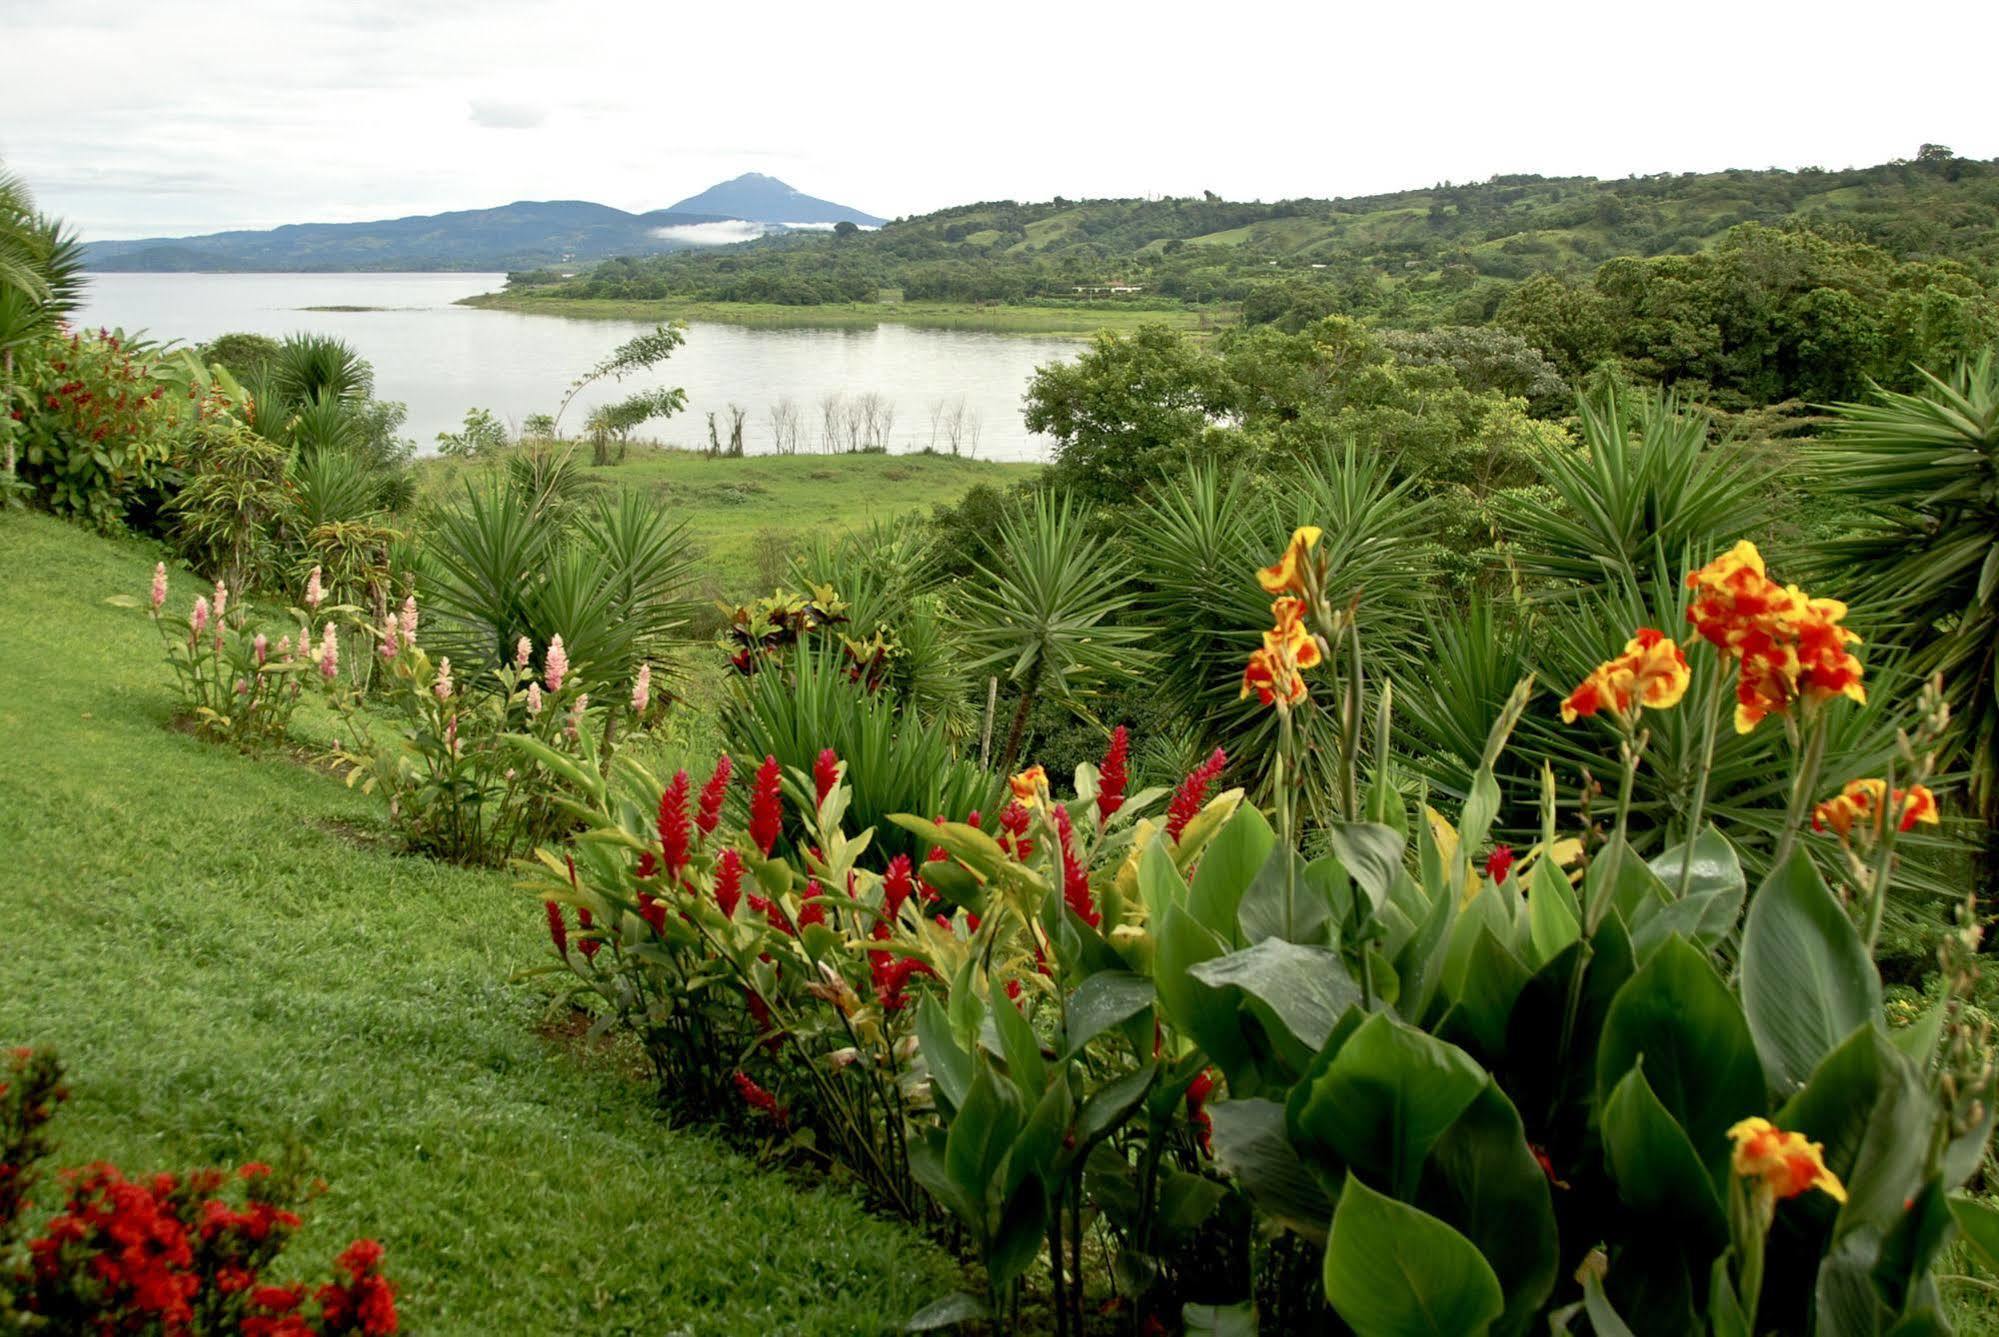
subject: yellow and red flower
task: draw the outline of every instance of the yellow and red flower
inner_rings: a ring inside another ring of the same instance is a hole
[[[1678,704],[1685,695],[1691,675],[1683,652],[1675,641],[1653,628],[1640,628],[1618,657],[1600,664],[1562,703],[1561,716],[1565,724],[1606,710],[1623,720],[1639,709],[1666,709]]]
[[[1309,694],[1300,673],[1323,662],[1323,652],[1318,639],[1302,625],[1306,609],[1303,600],[1286,595],[1272,603],[1273,629],[1264,633],[1262,647],[1252,652],[1244,671],[1240,697],[1245,699],[1254,693],[1264,706],[1281,704],[1287,707],[1303,702]]]
[[[1871,840],[1880,834],[1885,782],[1876,777],[1848,782],[1838,796],[1815,805],[1812,820],[1813,830],[1831,832],[1843,839],[1849,839],[1857,829],[1864,840]],[[1935,825],[1939,820],[1934,794],[1925,786],[1917,785],[1908,790],[1894,790],[1890,807],[1898,813],[1897,830],[1906,833],[1919,823]]]
[[[1842,625],[1848,608],[1837,600],[1810,597],[1795,585],[1780,585],[1769,578],[1762,558],[1754,544],[1744,539],[1729,552],[1688,575],[1685,582],[1695,593],[1686,615],[1697,634],[1738,663],[1736,730],[1746,734],[1769,715],[1785,713],[1799,697],[1818,702],[1840,695],[1864,704],[1863,666],[1847,647],[1860,643],[1860,637]]]
[[[1036,764],[1011,777],[1009,782],[1012,793],[1017,801],[1030,808],[1047,795],[1049,782],[1044,767]]]
[[[1732,1158],[1734,1174],[1756,1182],[1780,1201],[1817,1188],[1843,1204],[1848,1195],[1837,1176],[1824,1165],[1821,1144],[1808,1141],[1801,1134],[1780,1130],[1764,1118],[1754,1117],[1737,1122],[1727,1133],[1734,1143]]]
[[[1322,536],[1322,530],[1315,526],[1299,526],[1294,532],[1284,552],[1274,565],[1259,569],[1258,578],[1264,590],[1272,594],[1307,594],[1308,554]]]

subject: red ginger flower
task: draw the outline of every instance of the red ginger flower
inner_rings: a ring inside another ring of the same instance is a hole
[[[733,770],[732,760],[726,752],[718,756],[713,773],[700,792],[698,809],[694,821],[696,827],[704,837],[713,833],[718,825]]]
[[[578,944],[580,950],[587,959],[593,959],[602,946],[601,941],[594,937],[584,937]],[[587,934],[593,927],[593,920],[590,911],[582,906],[577,908],[578,927]]]
[[[640,916],[651,928],[655,934],[664,934],[666,905],[650,892],[641,890],[638,895],[638,903]]]
[[[999,843],[1011,852],[1017,860],[1024,861],[1031,856],[1035,844],[1024,836],[1032,822],[1032,815],[1028,808],[1017,801],[1010,801],[1000,815],[1001,836]]]
[[[1227,760],[1224,750],[1218,747],[1204,762],[1187,775],[1176,789],[1169,806],[1166,830],[1170,838],[1177,843],[1187,826],[1205,805],[1209,789],[1225,768]]]
[[[560,956],[567,958],[568,948],[568,934],[566,920],[560,903],[549,899],[545,904],[550,938]]]
[[[897,854],[889,862],[883,876],[883,903],[882,912],[884,921],[895,921],[902,907],[915,892],[915,881],[911,862],[907,854]]]
[[[1072,821],[1066,808],[1058,803],[1053,809],[1063,870],[1065,902],[1078,917],[1094,928],[1101,923],[1101,915],[1096,908],[1090,885],[1088,869],[1082,864],[1073,851]]]
[[[801,899],[802,903],[797,923],[800,929],[811,924],[824,924],[826,916],[826,908],[822,899],[822,888],[816,880],[809,880],[807,887]]]
[[[1110,743],[1099,770],[1099,784],[1096,804],[1101,822],[1106,822],[1123,806],[1128,782],[1127,764],[1128,760],[1129,734],[1125,725],[1117,725],[1112,732]]]
[[[1212,1155],[1211,1139],[1212,1133],[1212,1120],[1205,1107],[1215,1085],[1211,1070],[1203,1069],[1191,1082],[1186,1095],[1186,1102],[1190,1120],[1196,1128],[1199,1141],[1204,1154]]]
[[[663,791],[659,801],[657,820],[657,831],[661,843],[664,868],[669,881],[677,881],[687,862],[691,839],[688,809],[689,782],[685,769],[678,771]]]
[[[1503,883],[1507,878],[1517,857],[1511,846],[1503,843],[1496,845],[1488,856],[1484,866],[1485,873],[1497,884]]]
[[[714,893],[717,905],[725,917],[732,916],[740,899],[744,867],[740,856],[733,847],[723,850],[717,861],[714,880]]]
[[[765,1114],[781,1127],[787,1126],[788,1121],[787,1114],[774,1095],[761,1086],[740,1069],[733,1074],[733,1082],[745,1103],[752,1108]]]
[[[749,832],[752,842],[764,857],[768,858],[782,830],[781,770],[774,756],[767,755],[756,774],[752,792]]]
[[[816,790],[816,801],[822,803],[838,782],[840,774],[840,760],[833,749],[827,748],[818,753],[814,766],[814,775]]]

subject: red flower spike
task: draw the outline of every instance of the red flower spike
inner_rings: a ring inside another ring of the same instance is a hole
[[[711,835],[718,825],[733,770],[732,760],[726,752],[717,757],[713,773],[700,792],[698,808],[694,821],[696,827],[704,837]]]
[[[545,902],[545,907],[550,937],[559,955],[566,959],[568,954],[568,936],[566,920],[562,908],[558,902],[551,900]]]
[[[840,760],[833,749],[827,748],[819,753],[814,766],[814,776],[816,788],[816,801],[822,803],[839,781]]]
[[[580,950],[587,959],[593,959],[602,946],[601,942],[595,938],[585,937],[578,944]],[[593,928],[593,920],[588,908],[578,907],[577,916],[580,929],[587,933]]]
[[[882,913],[885,921],[894,921],[898,916],[902,907],[915,893],[915,881],[912,864],[907,854],[898,854],[889,861],[883,876],[883,904]]]
[[[1226,766],[1226,756],[1222,748],[1216,748],[1209,758],[1187,775],[1176,789],[1169,806],[1166,830],[1170,838],[1177,843],[1187,826],[1205,805],[1210,787]]]
[[[1088,870],[1074,854],[1072,822],[1066,808],[1058,803],[1053,809],[1063,869],[1065,902],[1077,916],[1094,929],[1101,923],[1101,915],[1096,908],[1091,890]]]
[[[752,842],[764,857],[769,857],[781,833],[782,824],[781,770],[774,756],[767,756],[756,774],[752,792],[749,834]]]
[[[801,930],[808,925],[825,923],[826,908],[822,900],[822,888],[816,880],[810,880],[801,899],[803,903],[798,918],[798,926]]]
[[[1509,844],[1496,844],[1484,863],[1484,871],[1497,884],[1505,883],[1516,860],[1515,853]]]
[[[717,861],[714,880],[714,893],[717,904],[724,916],[732,916],[740,899],[744,866],[740,856],[733,847],[723,851]]]
[[[772,1119],[780,1128],[788,1126],[787,1113],[772,1093],[762,1087],[745,1073],[738,1069],[733,1076],[733,1081],[745,1104]]]
[[[669,880],[677,881],[686,864],[691,841],[691,834],[688,810],[689,780],[685,770],[679,770],[665,788],[659,801],[657,820],[657,831],[661,843],[664,867]]]
[[[1096,801],[1100,822],[1107,822],[1124,804],[1128,782],[1128,769],[1129,735],[1126,726],[1118,725],[1113,730],[1109,747],[1099,769],[1099,787]]]

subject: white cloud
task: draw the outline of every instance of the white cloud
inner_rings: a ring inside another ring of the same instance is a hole
[[[506,129],[533,129],[545,124],[549,112],[543,107],[522,103],[486,100],[473,100],[470,105],[470,118],[474,124],[487,128]]]
[[[652,230],[652,235],[662,240],[674,241],[697,246],[725,245],[748,241],[764,235],[768,230],[764,224],[746,221],[723,221],[717,222],[660,227]]]
[[[1970,157],[1999,156],[1999,128],[1984,81],[1936,77],[1939,32],[1962,52],[1999,46],[1999,5],[1961,0],[1905,0],[1887,20],[1878,4],[1827,0],[1816,6],[1680,0],[1663,23],[1656,8],[1540,0],[1496,10],[1483,0],[1437,0],[1412,28],[1407,8],[1244,0],[1221,22],[1131,24],[1128,7],[1017,0],[998,25],[981,11],[889,0],[854,7],[779,0],[756,6],[665,6],[634,0],[425,0],[155,0],[0,0],[8,73],[0,82],[0,156],[90,238],[378,218],[537,199],[584,199],[647,212],[754,168],[808,193],[889,217],[979,200],[1214,192],[1241,199],[1360,194],[1510,173],[1601,174],[1881,162],[1937,140]],[[856,74],[896,70],[895,89],[870,96]],[[663,78],[662,51],[713,55],[674,63]]]

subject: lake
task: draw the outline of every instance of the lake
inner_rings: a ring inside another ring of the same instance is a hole
[[[631,336],[651,327],[639,322],[528,315],[456,306],[458,298],[501,288],[504,275],[455,273],[163,274],[93,273],[76,321],[87,329],[105,325],[193,344],[233,330],[278,336],[307,329],[338,335],[374,365],[377,397],[408,405],[407,431],[427,453],[439,432],[459,427],[468,408],[485,407],[513,427],[533,412],[553,412],[573,379]],[[892,406],[891,450],[946,449],[955,424],[961,450],[998,460],[1043,460],[1051,441],[1023,427],[1022,394],[1036,366],[1075,357],[1083,345],[1071,339],[915,328],[887,323],[871,328],[765,328],[698,321],[689,325],[686,344],[655,374],[591,388],[572,403],[561,426],[577,434],[591,407],[648,385],[676,385],[688,391],[688,409],[639,433],[673,445],[705,446],[707,412],[716,412],[726,440],[729,403],[746,409],[745,446],[753,453],[770,451],[775,434],[770,410],[788,400],[796,409],[800,450],[822,449],[824,402],[831,396]],[[325,305],[376,308],[356,311],[308,311]]]

